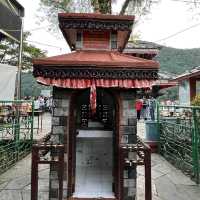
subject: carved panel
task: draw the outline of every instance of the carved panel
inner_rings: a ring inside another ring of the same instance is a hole
[[[70,20],[65,19],[60,21],[60,25],[63,30],[63,28],[70,29],[91,29],[96,30],[122,30],[120,31],[128,30],[126,31],[132,30],[132,21],[126,21],[128,22],[122,21],[102,21],[91,19],[93,20],[87,20],[70,19]]]
[[[35,77],[39,77],[39,76],[47,78],[59,78],[63,79],[68,78],[84,78],[89,79],[87,78],[104,79],[143,79],[154,80],[158,79],[158,70],[148,70],[142,69],[144,70],[134,69],[92,69],[68,68],[64,68],[48,67],[43,67],[35,66],[34,69],[33,74]]]

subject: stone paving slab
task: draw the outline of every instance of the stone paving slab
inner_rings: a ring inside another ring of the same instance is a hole
[[[200,186],[196,185],[190,178],[186,176],[179,170],[166,161],[165,158],[157,154],[152,154],[152,161],[151,165],[152,169],[152,199],[155,200],[200,200]],[[137,200],[144,200],[144,170],[142,166],[139,166],[137,169],[138,174],[137,185],[138,191],[137,196]],[[145,125],[143,121],[140,121],[137,126],[139,138],[140,137],[145,140]]]
[[[157,154],[152,154],[152,162],[153,160],[154,164],[152,167],[152,192],[153,200],[199,200],[200,198],[200,186],[195,184],[190,178],[186,176],[179,170],[178,170],[159,155]],[[137,169],[138,174],[137,185],[138,190],[137,196],[137,200],[144,200],[144,194],[145,196],[144,189],[144,169],[141,165]]]

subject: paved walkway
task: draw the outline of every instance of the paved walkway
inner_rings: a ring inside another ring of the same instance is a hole
[[[168,163],[164,158],[157,154],[152,154],[152,180],[153,200],[200,200],[200,186],[198,186],[187,177],[178,170]],[[0,177],[0,200],[30,200],[30,189],[31,157],[30,155],[25,158],[19,162],[12,168],[2,175]],[[38,200],[48,200],[48,188],[49,168],[44,165],[39,167],[39,196]],[[137,193],[137,200],[145,200],[144,195],[144,170],[142,166],[138,168]],[[142,137],[144,137],[144,124],[139,122],[138,127],[138,134]]]
[[[151,162],[152,170],[152,186],[153,200],[200,200],[200,186],[196,185],[190,178],[186,176],[179,170],[174,167],[169,163],[161,156],[158,154],[152,154],[152,164]],[[144,195],[144,169],[141,165],[137,169],[138,176],[137,183],[137,189],[138,187],[137,194],[137,200],[145,200]],[[138,135],[142,138],[144,139],[145,135],[145,126],[143,122],[139,122],[138,125]]]
[[[37,129],[34,129],[34,140],[39,140],[41,139],[48,134],[51,130],[51,114],[47,112],[46,112],[40,116],[39,119],[39,127],[38,131]],[[34,127],[38,127],[38,117],[34,117]],[[42,129],[41,126],[41,119],[42,121]]]
[[[0,175],[0,200],[30,200],[30,196],[31,172],[31,154],[30,154],[22,160],[20,161],[14,166],[6,172],[4,174]],[[39,165],[39,199],[37,200],[48,200],[48,191],[49,167],[46,165]],[[41,117],[39,118],[40,120],[40,130],[34,129],[34,140],[39,140],[41,139],[51,131],[51,114],[49,113],[44,113],[42,116],[42,130],[41,127]],[[37,127],[38,123],[38,119],[36,116],[34,119],[34,127]]]

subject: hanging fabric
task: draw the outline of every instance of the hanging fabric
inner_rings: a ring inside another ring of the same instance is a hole
[[[96,112],[97,102],[96,95],[97,97],[96,89],[97,87],[106,88],[124,88],[128,89],[137,88],[151,88],[153,84],[155,84],[156,80],[142,80],[122,79],[59,79],[51,78],[37,77],[37,82],[41,83],[45,85],[49,85],[59,87],[66,88],[79,89],[83,89],[90,88],[90,102],[91,112],[93,116]]]
[[[90,90],[90,102],[91,112],[93,116],[96,112],[97,102],[96,104],[97,100],[96,97],[97,99],[96,87],[95,83],[93,80]]]

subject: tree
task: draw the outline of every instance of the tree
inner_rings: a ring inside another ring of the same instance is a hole
[[[18,65],[19,47],[20,46],[13,41],[14,40],[7,39],[5,39],[1,41],[0,46],[0,63],[8,64],[16,66]],[[29,32],[24,32],[23,52],[22,68],[23,70],[27,69],[31,69],[32,67],[32,59],[35,58],[42,57],[46,57],[46,52],[30,44],[26,41],[30,34]]]
[[[122,6],[120,13],[120,15],[123,15],[128,12],[128,14],[131,14],[144,15],[148,13],[149,13],[151,6],[153,3],[153,1],[149,0],[125,0]]]

